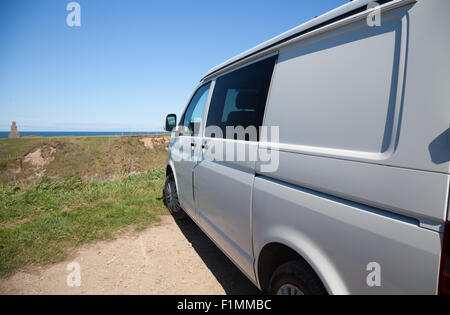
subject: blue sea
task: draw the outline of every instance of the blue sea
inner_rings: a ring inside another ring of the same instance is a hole
[[[59,132],[55,131],[45,132],[47,131],[25,132],[19,132],[21,137],[31,136],[50,137],[76,136],[82,137],[91,136],[109,136],[132,135],[147,135],[160,134],[164,134],[167,132],[108,132],[89,132],[63,131]],[[8,138],[9,134],[9,131],[5,132],[0,131],[0,138]]]

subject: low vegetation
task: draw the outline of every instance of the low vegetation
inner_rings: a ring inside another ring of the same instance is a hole
[[[7,183],[17,181],[33,181],[42,176],[56,177],[76,175],[100,179],[124,176],[145,172],[149,169],[164,167],[167,157],[168,136],[150,136],[84,137],[57,137],[53,138],[37,137],[30,137],[19,139],[0,139],[0,183]],[[41,151],[43,161],[39,161],[43,164],[35,163],[36,151]],[[145,143],[151,145],[146,147]],[[20,163],[22,160],[22,168]]]
[[[141,137],[125,137],[72,138],[36,138],[13,140],[0,140],[0,174],[3,174],[0,186],[0,277],[6,277],[27,266],[47,264],[64,260],[75,247],[95,241],[111,239],[124,232],[142,230],[159,221],[159,216],[167,213],[162,197],[165,174],[164,166],[167,155],[165,141],[153,141],[151,146],[145,146]],[[22,159],[23,171],[10,171],[19,168]]]
[[[0,276],[6,276],[23,267],[32,264],[42,264],[58,262],[66,258],[70,249],[89,242],[113,238],[117,233],[132,229],[141,230],[160,220],[159,215],[167,213],[162,198],[162,191],[165,175],[164,169],[157,169],[133,177],[101,182],[76,176],[54,179],[43,178],[35,182],[29,187],[24,189],[18,184],[8,184],[1,188],[0,195]]]

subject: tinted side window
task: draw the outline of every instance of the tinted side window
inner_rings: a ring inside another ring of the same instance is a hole
[[[217,79],[212,98],[208,115],[207,123],[206,127],[217,126],[222,130],[222,134],[224,138],[232,138],[236,139],[234,135],[226,134],[226,126],[235,127],[241,126],[245,128],[252,126],[256,127],[258,135],[258,139],[250,139],[253,140],[259,140],[259,130],[262,124],[267,98],[269,88],[276,58],[275,56],[250,65],[223,76]],[[220,135],[211,135],[217,137]]]
[[[206,104],[210,88],[210,83],[209,83],[199,88],[193,97],[185,113],[180,121],[181,126],[184,126],[184,135],[197,136],[199,135],[200,127],[203,117],[204,108]]]

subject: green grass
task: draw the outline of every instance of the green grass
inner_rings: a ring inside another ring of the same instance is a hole
[[[18,183],[3,184],[0,188],[0,277],[6,277],[18,270],[29,265],[53,263],[64,260],[72,249],[86,243],[113,238],[121,232],[132,229],[141,230],[159,221],[159,215],[167,213],[162,200],[162,192],[165,176],[165,169],[156,169],[137,176],[108,181],[96,181],[78,176],[72,176],[60,178],[42,178],[24,188]]]

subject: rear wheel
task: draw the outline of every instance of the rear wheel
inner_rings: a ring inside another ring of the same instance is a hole
[[[301,261],[292,261],[282,265],[275,270],[270,282],[270,294],[275,295],[326,295],[327,293],[322,283],[310,266]]]
[[[164,202],[166,206],[174,218],[179,220],[184,219],[187,217],[186,213],[184,212],[179,203],[178,195],[175,180],[173,174],[169,174],[166,178],[164,189]]]

